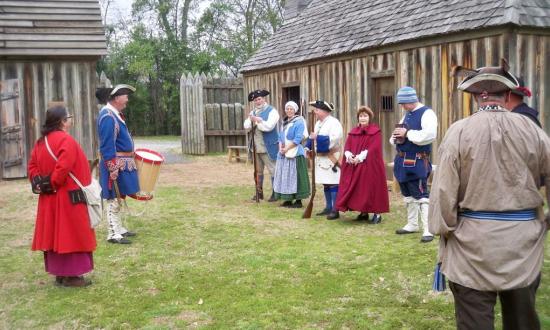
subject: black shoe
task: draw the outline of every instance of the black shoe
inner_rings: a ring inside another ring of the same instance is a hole
[[[419,241],[422,243],[427,243],[432,241],[433,240],[433,236],[422,236],[421,240]]]
[[[275,202],[279,199],[276,198],[274,193],[273,193],[268,200],[268,202]]]
[[[355,221],[367,221],[369,218],[369,214],[367,213],[361,213],[356,217]]]
[[[81,276],[69,276],[64,278],[62,282],[62,286],[67,287],[84,287],[88,286],[92,284],[91,280],[85,278]]]
[[[290,206],[288,207],[290,208],[302,208],[303,206],[301,200],[297,200]]]
[[[382,216],[379,214],[374,214],[371,221],[372,224],[379,224],[382,220]]]
[[[126,232],[121,235],[124,237],[133,237],[137,236],[137,233],[129,231]]]
[[[316,216],[320,216],[327,215],[331,212],[329,209],[324,209],[324,210],[316,214]]]
[[[339,218],[339,212],[337,211],[332,211],[334,212],[330,212],[327,216],[327,220],[334,220]]]
[[[292,206],[292,201],[285,201],[279,206],[283,207],[287,207],[287,208]]]
[[[395,233],[399,235],[406,234],[411,234],[416,232],[414,232],[408,231],[404,229],[400,228],[402,229],[395,230],[397,231]]]
[[[110,243],[117,244],[129,244],[133,243],[129,240],[123,237],[124,238],[117,239],[113,238],[106,240]]]

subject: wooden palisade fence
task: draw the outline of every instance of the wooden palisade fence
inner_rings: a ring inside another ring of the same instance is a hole
[[[228,145],[245,145],[246,134],[243,128],[243,122],[246,115],[246,111],[243,105],[244,100],[242,78],[230,78],[199,74],[190,74],[183,74],[180,80],[180,100],[182,153],[200,155],[210,152],[224,152]]]

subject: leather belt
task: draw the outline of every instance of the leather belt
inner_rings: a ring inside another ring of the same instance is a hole
[[[416,153],[416,155],[415,155],[417,159],[428,159],[430,154],[427,152],[418,152],[420,153]],[[406,152],[400,152],[400,151],[396,154],[400,157],[401,157],[405,158],[406,154]]]

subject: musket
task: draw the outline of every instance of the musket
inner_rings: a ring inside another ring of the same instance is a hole
[[[315,144],[316,140],[311,139],[311,149],[310,153],[311,161],[311,196],[302,216],[303,219],[307,219],[311,218],[313,207],[314,200],[316,192],[315,179],[315,156],[316,158],[315,149]],[[315,117],[313,111],[308,112],[308,129],[310,133],[314,132],[315,122]],[[303,106],[303,99],[302,104]]]
[[[254,175],[255,187],[255,199],[256,203],[259,203],[260,198],[259,193],[259,184],[257,162],[257,154],[255,140],[255,136],[256,124],[251,120],[250,119],[252,127],[251,132],[251,141],[253,156]]]

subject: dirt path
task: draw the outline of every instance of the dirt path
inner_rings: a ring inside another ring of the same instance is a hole
[[[144,148],[152,150],[161,153],[165,158],[166,164],[182,163],[186,161],[186,157],[181,153],[181,145],[180,141],[176,140],[156,140],[134,138],[135,148]]]

